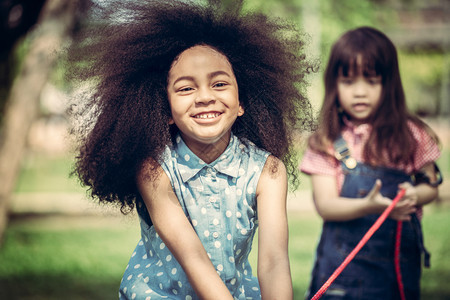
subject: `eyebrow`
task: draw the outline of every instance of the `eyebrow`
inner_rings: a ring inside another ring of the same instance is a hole
[[[225,75],[229,77],[231,77],[230,74],[224,71],[216,71],[208,74],[208,79],[211,79],[217,76],[221,75]],[[178,82],[183,80],[194,81],[194,77],[192,76],[182,76],[178,78],[173,82],[173,86],[174,85]]]

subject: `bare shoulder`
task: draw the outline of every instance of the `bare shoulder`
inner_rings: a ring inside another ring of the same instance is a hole
[[[286,175],[286,168],[284,164],[281,160],[271,154],[267,159],[262,172],[261,177],[264,177],[268,176],[272,178],[272,179],[276,178],[280,176]]]
[[[270,155],[267,159],[263,169],[258,183],[257,190],[257,196],[268,191],[275,189],[275,190],[282,186],[283,190],[287,184],[287,177],[286,168],[283,162],[279,159],[274,156]]]
[[[156,160],[152,158],[148,158],[141,166],[136,176],[136,179],[138,187],[141,191],[144,189],[156,190],[159,187],[167,185],[170,185],[170,181],[168,177],[161,166]]]

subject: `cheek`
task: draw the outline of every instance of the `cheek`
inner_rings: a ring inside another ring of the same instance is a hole
[[[341,106],[345,106],[346,102],[347,94],[349,93],[346,93],[345,89],[341,88],[338,88],[337,91],[337,101]]]
[[[169,113],[170,115],[169,120],[169,124],[175,124],[179,121],[183,114],[182,108],[181,108],[179,104],[177,104],[176,99],[169,99]]]
[[[345,97],[345,88],[341,87],[343,86],[338,85],[336,89],[336,92],[338,100],[341,101],[341,99]]]
[[[378,107],[380,105],[382,96],[382,89],[381,87],[379,88],[374,91],[374,95],[373,96]]]

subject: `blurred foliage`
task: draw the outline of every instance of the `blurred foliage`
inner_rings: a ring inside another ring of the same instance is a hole
[[[392,16],[393,12],[389,9],[384,9],[373,1],[363,0],[346,0],[338,1],[320,0],[316,1],[302,0],[268,0],[264,1],[252,0],[245,1],[244,9],[249,10],[259,10],[273,16],[277,16],[287,18],[296,23],[303,28],[308,27],[305,23],[305,19],[311,17],[304,15],[310,12],[318,13],[316,17],[320,20],[320,32],[318,37],[321,41],[321,58],[323,59],[328,56],[329,49],[336,39],[344,32],[349,29],[364,25],[370,26],[374,26],[381,21],[385,23],[389,20],[393,20]],[[315,34],[306,32],[311,35]]]
[[[318,75],[321,78],[333,43],[346,31],[361,26],[373,26],[387,33],[400,27],[400,19],[399,10],[407,11],[412,23],[420,21],[419,9],[423,8],[425,4],[420,1],[412,0],[320,0],[316,1],[302,0],[269,0],[263,1],[249,0],[245,2],[244,9],[251,10],[259,10],[274,16],[286,17],[304,29],[311,40],[315,39],[320,42],[312,51],[309,57],[321,59],[321,68]],[[446,69],[444,61],[448,51],[444,46],[438,49],[429,50],[417,48],[409,49],[403,49],[397,45],[400,63],[400,69],[407,99],[408,105],[411,111],[420,115],[435,116],[439,113],[440,99],[445,96],[442,92],[442,84]],[[445,6],[444,2],[440,0],[427,1],[427,6]],[[323,91],[311,91],[315,96],[312,101],[321,101]],[[309,24],[315,17],[318,24],[316,29],[313,24]],[[317,88],[323,88],[320,83]],[[316,16],[310,15],[316,12]]]
[[[71,89],[70,83],[66,80],[66,64],[65,55],[61,53],[61,57],[57,62],[51,74],[50,73],[50,78],[49,80],[57,87],[64,91],[67,91]]]
[[[64,192],[73,193],[83,193],[84,190],[75,177],[70,177],[71,170],[73,163],[73,157],[67,155],[67,156],[39,153],[31,153],[25,157],[22,164],[22,170],[19,176],[14,193],[27,193],[31,192],[36,193],[43,193],[47,192],[58,193]]]
[[[243,0],[243,11],[254,10],[261,11],[270,15],[289,19],[303,29],[306,33],[309,44],[313,44],[314,40],[318,42],[310,51],[310,57],[321,61],[320,77],[326,64],[331,46],[345,31],[360,26],[374,26],[386,32],[397,29],[400,24],[399,9],[407,10],[412,22],[420,18],[418,12],[424,5],[421,0],[319,0],[315,1],[305,0]],[[448,49],[441,49],[441,51],[427,52],[423,50],[411,53],[411,49],[403,49],[399,48],[401,71],[409,107],[412,111],[419,114],[434,115],[439,111],[439,99],[443,96],[441,91],[443,77],[445,69],[443,62]],[[64,91],[70,91],[70,86],[65,79],[64,74],[65,70],[63,57],[56,67],[51,78],[52,83]],[[203,3],[221,4],[226,9],[241,5],[242,0],[196,0]],[[20,42],[15,51],[17,58],[14,63],[16,72],[22,58],[26,54],[27,44],[25,38],[25,42]],[[427,5],[442,6],[445,1],[441,0],[432,0],[427,2]]]
[[[403,86],[407,96],[408,106],[410,110],[420,115],[436,115],[439,111],[439,102],[434,100],[439,99],[441,96],[442,79],[444,70],[444,55],[441,53],[420,52],[416,53],[410,53],[402,51],[399,54],[400,71],[402,76]]]
[[[26,34],[36,23],[41,10],[46,0],[17,0],[15,1],[0,1],[0,35],[1,39],[0,50],[0,125],[2,122],[3,116],[10,89],[15,78],[18,73],[24,57],[28,51],[29,45],[29,38]]]
[[[12,48],[11,53],[1,57],[0,66],[0,73],[1,71],[0,80],[0,123],[1,123],[3,114],[9,94],[9,91],[15,78],[19,72],[25,56],[29,49],[30,42],[30,38],[24,37],[26,38],[21,38],[17,44]]]

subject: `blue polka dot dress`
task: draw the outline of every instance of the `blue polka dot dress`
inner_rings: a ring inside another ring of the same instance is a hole
[[[269,154],[247,141],[242,141],[232,134],[229,145],[221,156],[209,165],[205,163],[190,151],[179,135],[176,139],[176,144],[166,148],[161,166],[169,177],[175,192],[186,215],[200,239],[217,272],[235,299],[261,299],[260,290],[257,278],[253,276],[251,267],[248,261],[254,235],[258,224],[255,193],[260,175]],[[121,299],[198,299],[188,281],[184,271],[156,232],[153,226],[149,226],[149,219],[144,204],[137,208],[140,216],[141,238],[133,253],[122,279],[119,295]]]

